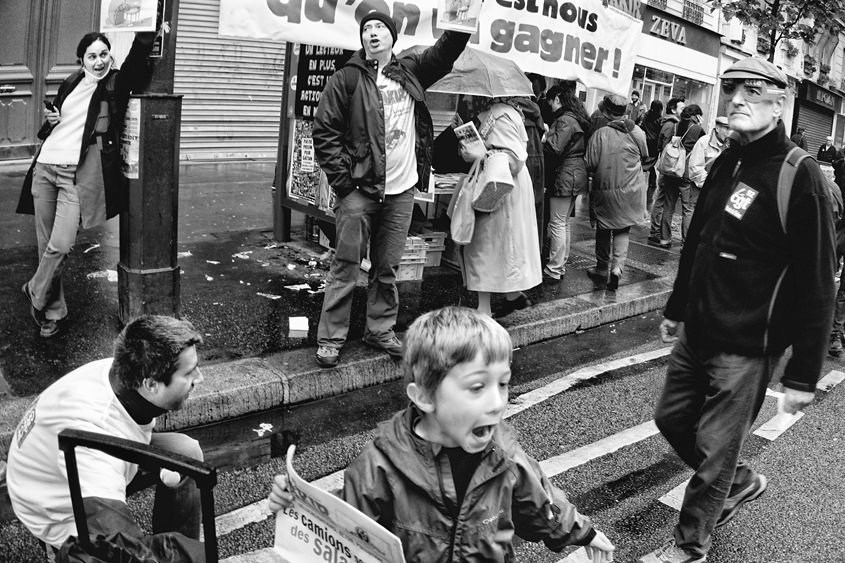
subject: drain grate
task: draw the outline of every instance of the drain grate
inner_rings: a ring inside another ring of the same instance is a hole
[[[631,241],[629,245],[628,257],[643,263],[662,263],[669,259],[674,258],[677,253],[667,249],[661,249],[642,243]]]

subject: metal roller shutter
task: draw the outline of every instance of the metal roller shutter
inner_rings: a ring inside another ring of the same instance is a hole
[[[815,156],[819,147],[823,144],[826,137],[831,134],[833,123],[833,112],[825,109],[819,108],[813,104],[802,102],[798,114],[797,127],[804,127],[807,144],[807,149],[809,153]]]
[[[181,0],[179,10],[174,86],[175,94],[182,94],[181,160],[240,159],[276,159],[278,141],[285,44],[273,41],[227,38],[218,36],[219,0]]]

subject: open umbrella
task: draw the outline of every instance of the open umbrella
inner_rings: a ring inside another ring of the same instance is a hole
[[[465,94],[492,97],[533,96],[532,84],[515,62],[498,56],[467,47],[454,63],[452,71],[430,87],[427,91],[454,94]],[[400,52],[400,57],[423,52],[428,47],[417,45]]]

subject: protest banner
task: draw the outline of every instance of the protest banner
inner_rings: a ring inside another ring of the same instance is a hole
[[[372,519],[339,498],[304,481],[295,471],[292,464],[295,446],[288,448],[286,459],[286,468],[289,487],[295,498],[293,506],[277,512],[274,548],[284,563],[324,563],[328,561],[335,563],[404,563],[404,557],[400,540]]]
[[[470,41],[478,49],[512,60],[527,72],[536,72],[547,76],[581,81],[584,85],[627,95],[643,23],[615,9],[603,7],[601,0],[561,1],[555,0],[486,0],[478,16],[478,32]],[[397,52],[414,45],[432,45],[444,30],[438,27],[438,0],[347,0],[341,3],[322,0],[220,0],[219,35],[271,39],[349,49],[361,49],[358,23],[365,14],[375,9],[392,14],[398,30]]]

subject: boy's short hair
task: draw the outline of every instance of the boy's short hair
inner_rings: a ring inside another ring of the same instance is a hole
[[[480,352],[485,363],[512,359],[512,344],[510,336],[506,330],[490,317],[465,307],[449,306],[424,314],[415,320],[405,335],[405,350],[402,364],[406,383],[414,383],[427,393],[433,394],[448,372],[458,364],[473,361]]]

